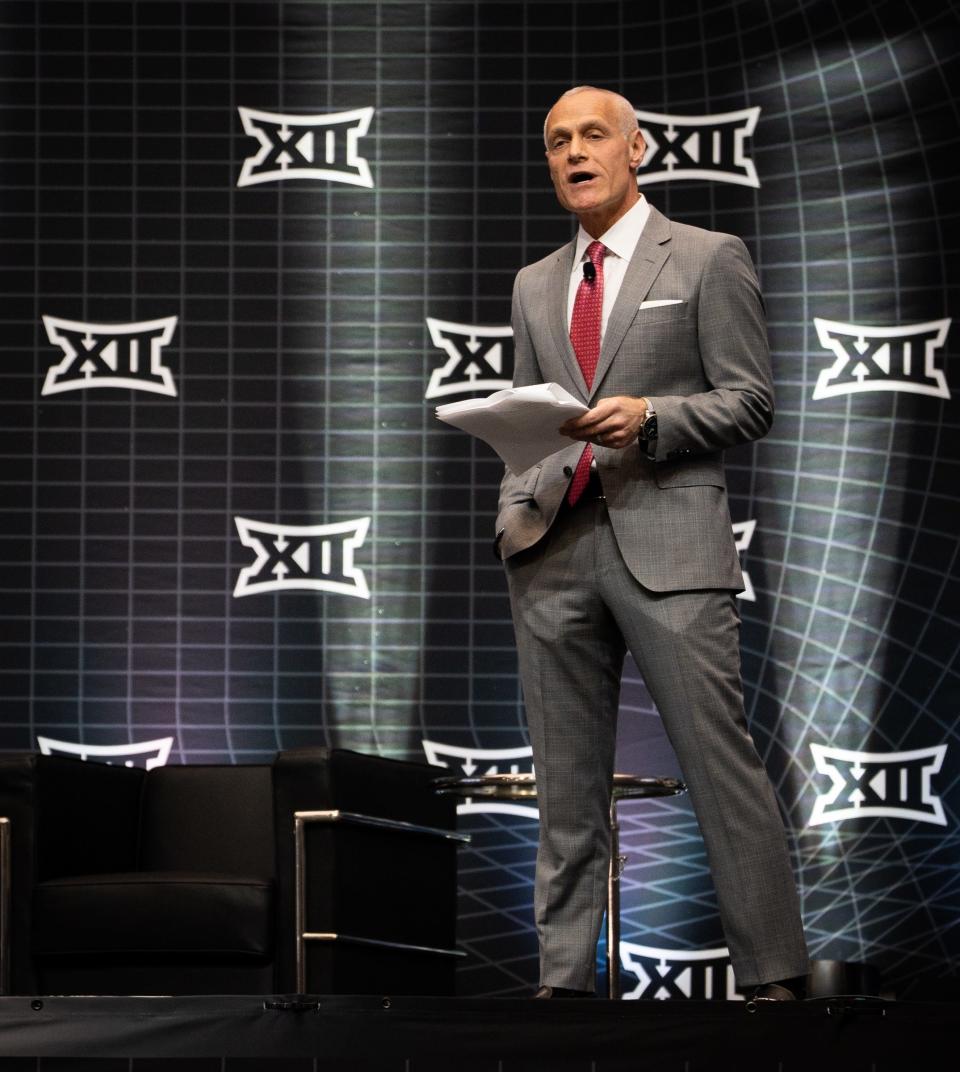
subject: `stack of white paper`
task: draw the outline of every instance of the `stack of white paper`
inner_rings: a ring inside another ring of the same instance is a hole
[[[575,441],[558,433],[559,426],[569,419],[587,411],[588,407],[556,383],[545,383],[526,387],[505,389],[487,396],[438,406],[435,412],[438,418],[481,439],[490,445],[514,474],[518,474]]]

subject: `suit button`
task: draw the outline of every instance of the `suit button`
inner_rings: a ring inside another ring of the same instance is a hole
[[[563,471],[563,475],[568,478],[573,476],[573,471],[572,466],[564,466]]]

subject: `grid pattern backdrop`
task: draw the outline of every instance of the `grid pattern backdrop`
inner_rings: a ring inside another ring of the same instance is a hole
[[[0,614],[0,749],[74,751],[91,760],[140,763],[257,762],[291,746],[326,744],[474,770],[530,769],[505,584],[489,549],[501,463],[486,446],[435,421],[434,406],[510,383],[509,295],[515,270],[564,243],[572,232],[549,187],[540,134],[545,110],[566,86],[588,82],[620,90],[635,103],[651,149],[639,177],[647,197],[674,219],[741,235],[755,257],[766,299],[780,411],[771,436],[727,455],[733,519],[750,584],[740,601],[748,714],[788,820],[813,955],[876,964],[890,988],[950,972],[960,953],[957,428],[952,398],[957,277],[960,17],[956,4],[874,0],[659,0],[655,2],[199,2],[6,0],[0,6],[2,280]],[[635,997],[731,996],[712,886],[691,808],[682,799],[624,805],[623,962]],[[462,858],[462,994],[511,994],[536,980],[531,901],[535,814],[464,810],[475,844]],[[624,679],[618,766],[638,774],[678,774],[649,697],[632,666]]]

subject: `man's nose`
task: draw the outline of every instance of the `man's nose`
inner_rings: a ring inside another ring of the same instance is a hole
[[[577,136],[572,136],[569,144],[568,155],[570,159],[581,159],[585,154],[585,149],[584,142]]]

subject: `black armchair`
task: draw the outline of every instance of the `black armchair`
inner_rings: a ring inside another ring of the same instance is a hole
[[[29,754],[0,756],[0,852],[0,983],[5,993],[454,993],[456,866],[455,804],[434,793],[435,768],[339,750],[305,749],[280,753],[271,766],[162,766],[149,771]]]

